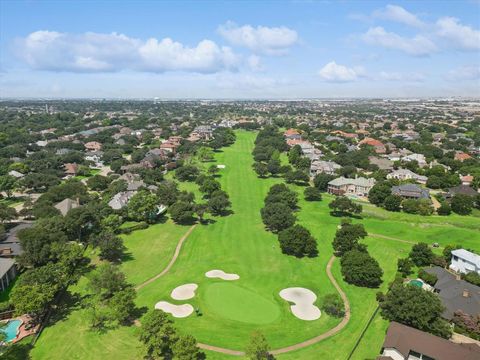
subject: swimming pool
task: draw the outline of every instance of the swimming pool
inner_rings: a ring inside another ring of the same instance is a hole
[[[422,281],[417,279],[418,280],[413,280],[409,281],[409,284],[415,286],[422,288],[423,284],[423,282]]]
[[[20,326],[22,322],[21,320],[12,320],[7,323],[6,327],[0,330],[6,334],[6,340],[4,341],[9,342],[15,339],[17,334],[18,329]]]

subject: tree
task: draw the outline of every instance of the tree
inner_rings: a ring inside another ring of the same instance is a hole
[[[273,359],[269,353],[270,348],[267,341],[265,337],[262,333],[256,331],[251,334],[249,342],[246,347],[245,352],[247,357],[251,360],[268,360]]]
[[[397,262],[397,271],[402,274],[403,277],[407,277],[409,275],[413,273],[412,268],[414,265],[412,261],[408,258],[401,259],[400,257]]]
[[[213,215],[220,215],[224,214],[231,205],[229,198],[227,193],[221,190],[216,190],[218,191],[213,192],[208,200],[207,205],[210,211]]]
[[[102,228],[112,232],[114,232],[118,230],[122,223],[122,218],[117,214],[109,214],[109,215],[105,217],[101,220],[101,224]]]
[[[313,187],[306,187],[304,191],[304,196],[305,200],[310,201],[320,201],[322,200],[322,196],[320,190],[317,189],[319,188]]]
[[[343,222],[340,228],[336,232],[335,237],[333,241],[333,247],[337,256],[341,256],[345,253],[353,249],[357,246],[359,240],[365,238],[368,234],[364,228],[363,224],[352,224],[349,222]]]
[[[136,193],[129,201],[127,205],[127,211],[128,217],[136,221],[145,221],[151,223],[155,221],[158,212],[159,200],[157,196],[145,190],[141,190]]]
[[[172,348],[173,358],[177,360],[198,360],[205,359],[205,354],[197,346],[197,340],[193,336],[189,335],[182,335],[184,336],[179,336],[175,343],[173,344]]]
[[[451,207],[452,211],[460,215],[469,215],[472,211],[473,206],[474,202],[472,197],[464,194],[456,194],[452,197],[451,202]]]
[[[268,174],[268,170],[267,165],[261,162],[255,162],[253,166],[255,172],[257,173],[258,177],[263,178],[267,176]]]
[[[383,318],[391,321],[395,321],[445,338],[449,338],[451,334],[451,329],[447,322],[440,317],[444,309],[439,298],[433,293],[425,291],[418,287],[410,285],[395,284],[380,303],[381,314]]]
[[[112,297],[108,300],[108,306],[111,311],[112,317],[115,321],[116,320],[121,323],[127,323],[131,319],[135,312],[136,308],[135,302],[136,292],[133,287],[128,286],[123,289],[114,293]]]
[[[340,197],[336,197],[333,201],[329,203],[329,208],[333,210],[332,211],[333,213],[338,215],[351,214],[360,214],[362,211],[362,206],[353,202],[353,201],[348,198],[344,196],[338,196]]]
[[[208,168],[208,173],[212,176],[216,176],[218,174],[219,170],[219,169],[216,164],[215,166],[214,164],[212,165]]]
[[[390,195],[385,198],[385,199],[383,203],[383,207],[388,211],[397,212],[401,210],[402,197],[401,197],[397,195]]]
[[[384,204],[385,199],[389,196],[391,195],[391,190],[392,186],[389,183],[383,182],[374,185],[369,192],[368,195],[369,202],[378,206]]]
[[[201,161],[205,162],[212,161],[214,157],[214,154],[212,150],[213,149],[203,146],[197,150],[197,155]]]
[[[145,346],[146,354],[148,359],[170,359],[172,355],[172,347],[177,342],[178,336],[175,328],[174,328],[172,320],[169,319],[166,313],[160,310],[152,310],[144,318],[140,332],[140,340]]]
[[[280,167],[281,165],[280,160],[273,158],[269,160],[269,161],[267,164],[267,169],[273,176],[277,175],[280,171]]]
[[[217,181],[214,179],[210,177],[209,177],[204,180],[199,189],[201,192],[206,194],[207,196],[211,196],[214,192],[221,189],[221,184]]]
[[[196,167],[192,165],[184,165],[186,166],[179,167],[175,172],[175,176],[178,180],[183,181],[194,181],[195,179],[199,174],[199,169]]]
[[[278,239],[279,237],[280,246],[284,254],[292,255],[298,257],[302,257],[306,256],[313,257],[317,255],[318,253],[316,240],[312,237],[310,232],[307,229],[300,225],[295,225],[280,232],[279,231]]]
[[[4,204],[0,204],[0,223],[2,223],[13,220],[14,219],[17,217],[17,213],[15,209]]]
[[[292,226],[295,222],[295,217],[292,212],[291,208],[286,205],[282,203],[269,203],[264,206],[261,210],[261,215],[263,222],[269,230],[273,232],[277,232],[285,229]]]
[[[323,297],[322,304],[322,309],[328,314],[335,317],[343,317],[345,313],[344,305],[342,300],[340,296],[335,293],[331,293],[333,294],[328,294]]]
[[[171,181],[165,180],[158,185],[157,194],[160,203],[166,206],[170,206],[171,205],[177,201],[177,197],[179,192],[177,187],[177,183],[173,181]]]
[[[198,217],[201,223],[202,222],[204,221],[204,216],[208,209],[208,205],[206,204],[195,204],[194,206],[194,210]]]
[[[95,241],[100,250],[100,254],[99,255],[101,259],[110,260],[108,261],[114,262],[119,261],[121,258],[125,249],[126,249],[123,243],[123,239],[110,232],[102,232],[96,237]]]
[[[126,281],[125,275],[123,274],[117,266],[110,263],[105,263],[98,266],[97,269],[90,273],[89,277],[88,288],[98,297],[103,300],[111,298],[114,294],[130,286]]]
[[[314,180],[314,186],[323,192],[327,191],[328,185],[329,182],[335,178],[335,176],[324,173],[320,173],[315,176],[313,182]]]
[[[419,278],[426,282],[428,284],[432,286],[434,286],[438,279],[438,278],[435,274],[431,274],[427,272],[423,269],[420,269],[418,274]]]
[[[374,288],[378,287],[382,282],[383,272],[377,261],[366,252],[354,249],[347,252],[341,257],[341,272],[346,282],[359,286]]]
[[[100,175],[95,175],[87,179],[87,184],[89,188],[95,191],[102,191],[108,188],[109,183],[110,184],[111,180],[107,177]]]
[[[52,302],[56,293],[56,289],[48,284],[17,284],[12,290],[10,294],[10,300],[15,306],[15,313],[18,315],[28,314],[31,316],[34,323],[39,323],[40,320],[46,312],[49,304]]]
[[[414,245],[413,246],[411,252],[409,253],[409,257],[416,266],[427,266],[431,264],[433,259],[434,255],[432,251],[426,243],[421,242]]]
[[[449,204],[446,202],[442,202],[440,207],[437,210],[438,215],[446,216],[450,215],[452,210],[450,204]]]
[[[2,175],[4,176],[0,176],[0,192],[5,192],[7,196],[7,198],[10,198],[14,189],[16,185],[16,178],[10,175]]]
[[[176,223],[183,224],[191,223],[193,220],[194,208],[193,204],[181,201],[178,201],[170,206],[168,210],[171,217]]]
[[[269,190],[265,199],[265,204],[277,203],[281,203],[286,205],[292,209],[292,210],[296,209],[297,205],[297,193],[291,190],[284,184],[277,184],[272,186]]]

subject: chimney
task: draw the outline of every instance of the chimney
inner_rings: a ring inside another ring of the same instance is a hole
[[[461,278],[460,274],[456,273],[458,274],[455,274],[455,277],[457,281],[461,280]]]
[[[466,289],[464,289],[462,295],[464,298],[468,298],[469,296],[469,291]]]

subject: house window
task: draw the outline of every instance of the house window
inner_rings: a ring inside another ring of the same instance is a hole
[[[453,260],[458,261],[458,257],[454,255],[453,258]]]

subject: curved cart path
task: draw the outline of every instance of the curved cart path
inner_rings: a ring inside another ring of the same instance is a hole
[[[189,228],[189,229],[182,237],[178,242],[174,253],[172,258],[168,264],[161,273],[160,273],[140,284],[135,287],[137,291],[153,282],[159,278],[163,276],[169,271],[176,261],[179,255],[181,249],[184,242],[188,237],[194,229],[196,227],[196,223]]]
[[[346,326],[350,319],[351,314],[350,309],[350,305],[347,297],[336,281],[331,272],[331,268],[336,257],[332,255],[327,265],[326,270],[328,277],[340,295],[344,303],[345,313],[344,317],[340,323],[333,328],[311,339],[286,347],[269,351],[273,355],[277,355],[301,349],[317,343],[336,334]],[[198,343],[197,346],[202,349],[235,356],[245,356],[244,352],[210,345],[201,343]]]

